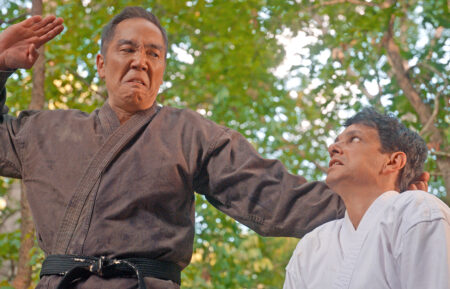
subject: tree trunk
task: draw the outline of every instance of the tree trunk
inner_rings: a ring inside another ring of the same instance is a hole
[[[383,43],[386,50],[388,60],[393,70],[394,74],[401,89],[417,113],[421,123],[424,127],[432,116],[431,108],[423,102],[419,94],[414,87],[403,66],[403,59],[401,55],[399,46],[395,43],[393,33],[393,27],[395,16],[392,16],[388,30],[385,35]],[[450,159],[446,156],[441,156],[437,155],[436,160],[437,166],[443,177],[444,183],[447,193],[450,192]],[[441,147],[447,147],[446,139],[445,138],[434,124],[435,122],[433,119],[433,124],[428,127],[428,132],[430,136],[430,142],[434,147],[438,149]],[[448,194],[443,199],[448,204],[450,204],[450,197]]]
[[[17,274],[12,284],[14,288],[19,289],[26,289],[30,287],[31,283],[31,279],[32,269],[30,263],[31,256],[29,251],[33,248],[34,242],[34,226],[28,202],[25,196],[25,189],[22,183],[21,185],[21,198],[20,202],[21,208],[21,222],[20,226],[21,234],[21,243],[19,251],[19,259],[17,267]]]
[[[17,289],[25,289],[30,288],[31,282],[32,268],[30,264],[31,258],[30,252],[34,245],[34,238],[35,232],[30,209],[26,195],[25,187],[22,182],[21,187],[21,199],[20,203],[21,207],[21,223],[20,227],[21,233],[21,244],[19,252],[19,258],[17,274],[12,284]],[[44,46],[41,46],[38,50],[40,55],[33,67],[32,78],[33,84],[31,101],[29,105],[29,109],[38,110],[43,108],[45,101],[44,92],[45,70],[45,65]],[[42,15],[43,9],[43,5],[42,0],[32,0],[32,15]]]

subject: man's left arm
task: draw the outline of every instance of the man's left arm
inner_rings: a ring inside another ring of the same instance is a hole
[[[196,188],[197,192],[205,195],[209,202],[222,211],[262,235],[269,236],[284,236],[301,237],[319,225],[343,216],[345,208],[341,199],[322,182],[307,182],[303,177],[290,174],[281,162],[262,158],[242,135],[232,130],[224,130],[222,134],[216,138],[207,155],[200,183]]]
[[[425,288],[442,289],[450,289],[450,225],[447,219],[442,218],[437,220],[421,222],[415,225],[407,231],[402,239],[402,246],[401,255],[399,259],[400,277],[402,288],[407,289],[421,289]]]

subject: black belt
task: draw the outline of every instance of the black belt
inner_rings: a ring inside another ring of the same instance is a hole
[[[80,278],[87,278],[93,274],[103,277],[137,277],[140,289],[147,289],[143,277],[152,277],[165,280],[170,280],[180,285],[181,283],[181,268],[174,263],[144,258],[138,258],[110,259],[103,256],[98,257],[71,255],[50,255],[43,261],[40,277],[47,275],[59,275],[64,276],[56,289],[63,289],[70,288],[73,281]]]

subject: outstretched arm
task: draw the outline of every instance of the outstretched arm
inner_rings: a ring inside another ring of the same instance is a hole
[[[33,16],[19,23],[10,26],[0,34],[0,70],[8,70],[20,68],[31,68],[39,56],[37,50],[40,46],[52,39],[63,30],[63,19],[52,16],[48,16],[44,18],[40,16]]]

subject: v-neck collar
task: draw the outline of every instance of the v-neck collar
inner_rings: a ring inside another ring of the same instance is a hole
[[[346,254],[352,245],[354,239],[359,237],[364,238],[364,235],[368,233],[379,218],[384,209],[390,202],[391,198],[398,195],[399,193],[395,191],[387,191],[379,196],[370,206],[365,213],[362,218],[356,231],[350,219],[347,211],[346,210],[340,234],[341,246],[343,249],[344,254]]]
[[[110,135],[121,125],[119,120],[116,114],[110,106],[107,100],[99,110],[99,117],[104,134],[106,137]]]
[[[335,289],[348,288],[351,281],[351,278],[355,268],[356,262],[361,251],[361,249],[370,231],[374,226],[391,201],[392,198],[400,193],[393,191],[388,191],[379,196],[370,206],[364,215],[356,231],[346,211],[342,227],[339,234],[340,244],[342,248],[343,258],[334,280],[332,288]]]
[[[370,206],[366,212],[363,216],[359,224],[357,229],[355,231],[359,233],[363,233],[369,231],[374,223],[379,219],[380,213],[384,211],[384,209],[390,202],[391,198],[398,195],[399,193],[395,191],[387,191],[379,196]],[[352,227],[353,229],[353,224]]]
[[[103,132],[106,137],[110,136],[114,131],[118,129],[121,125],[120,121],[117,115],[111,107],[107,100],[99,110],[99,117],[103,131]],[[153,105],[149,108],[145,110],[136,112],[127,122],[131,120],[134,116],[139,115],[145,115],[154,112],[158,106],[156,100]]]

